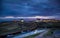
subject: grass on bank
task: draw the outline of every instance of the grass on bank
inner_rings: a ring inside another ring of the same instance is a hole
[[[44,37],[48,36],[52,36],[53,32],[53,30],[51,30],[47,32],[44,36]]]

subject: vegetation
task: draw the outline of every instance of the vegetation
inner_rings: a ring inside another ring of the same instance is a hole
[[[20,31],[18,32],[25,31],[29,31],[27,30],[32,31],[36,29],[43,28],[58,28],[59,30],[60,26],[60,21],[58,22],[32,22],[34,21],[30,22],[23,22],[23,25],[20,21],[18,22],[19,21],[15,22],[9,21],[11,22],[4,22],[0,23],[0,35],[1,33],[4,34],[2,32],[6,33],[7,32],[13,32]],[[47,35],[50,35],[52,33],[50,32],[49,31]],[[9,28],[11,28],[14,27],[13,29],[9,30]],[[3,27],[3,28],[2,29],[2,27]],[[16,27],[18,28],[15,28]],[[12,30],[14,31],[11,31]]]

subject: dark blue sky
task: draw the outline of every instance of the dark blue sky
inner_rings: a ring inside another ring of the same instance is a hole
[[[0,12],[0,16],[60,16],[60,0],[4,0],[2,1],[3,5],[2,3],[3,6],[2,7],[3,9],[1,13]]]

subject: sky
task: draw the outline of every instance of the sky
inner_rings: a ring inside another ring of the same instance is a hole
[[[58,16],[59,18],[60,14],[60,0],[2,0],[2,12],[0,12],[0,17],[7,16],[21,16],[19,17],[23,16],[22,17],[35,16]]]

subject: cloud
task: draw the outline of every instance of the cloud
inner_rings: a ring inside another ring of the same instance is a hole
[[[30,18],[31,20],[31,18],[36,19],[36,18],[45,19],[54,19],[58,17],[59,16],[34,16],[30,17],[32,16],[28,17],[18,17],[10,16],[6,16],[4,17],[0,17],[0,19],[26,19]]]
[[[56,13],[60,13],[60,1],[59,0],[5,0],[3,1],[3,12],[2,13],[0,13],[0,16],[41,16],[42,15],[42,16],[49,16],[49,15],[51,16],[51,15],[56,15]],[[59,14],[60,15],[60,14]],[[57,15],[58,16],[58,15]]]

